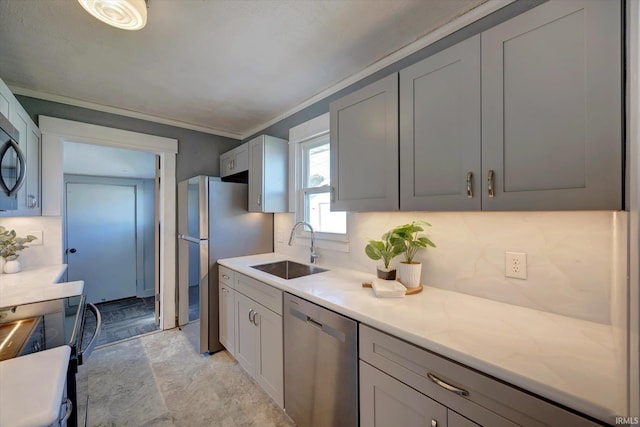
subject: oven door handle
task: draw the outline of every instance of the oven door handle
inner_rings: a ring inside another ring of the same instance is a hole
[[[18,169],[18,176],[15,183],[9,188],[3,176],[0,174],[0,188],[7,196],[11,197],[15,195],[24,183],[26,165],[24,155],[16,142],[10,139],[4,145],[0,150],[0,163],[9,149],[13,149],[15,151],[18,163],[17,167]]]
[[[96,328],[94,333],[89,343],[86,348],[79,352],[77,357],[78,359],[78,365],[83,365],[85,361],[89,358],[94,349],[96,345],[97,338],[99,335],[101,328],[102,321],[100,311],[95,305],[91,303],[87,303],[87,308],[95,314],[96,320]]]

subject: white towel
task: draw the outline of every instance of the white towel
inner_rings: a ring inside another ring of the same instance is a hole
[[[404,297],[406,292],[406,288],[399,282],[395,280],[388,280],[374,279],[372,283],[372,287],[375,294],[379,298],[383,298]]]

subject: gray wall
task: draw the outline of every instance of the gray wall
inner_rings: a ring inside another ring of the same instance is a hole
[[[178,139],[178,148],[176,177],[178,182],[196,175],[202,175],[219,176],[219,155],[239,145],[240,141],[234,139],[147,121],[49,101],[17,95],[18,100],[37,124],[37,115],[41,115],[138,132],[164,137]]]
[[[438,52],[454,45],[459,42],[484,31],[519,14],[524,12],[547,1],[548,0],[519,0],[469,25],[389,66],[382,69],[292,115],[260,131],[245,140],[249,140],[258,135],[265,134],[281,138],[288,139],[289,129],[329,111],[329,103],[378,80],[402,69]]]

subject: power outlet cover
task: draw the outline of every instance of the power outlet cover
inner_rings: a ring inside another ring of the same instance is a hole
[[[527,266],[526,253],[516,252],[505,252],[505,276],[507,277],[519,279],[527,279]]]

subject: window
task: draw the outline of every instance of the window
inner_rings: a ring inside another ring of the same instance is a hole
[[[336,237],[340,235],[345,236],[347,232],[347,223],[346,212],[331,212],[330,207],[330,152],[329,135],[325,134],[304,142],[300,143],[299,169],[301,176],[299,180],[300,184],[298,196],[298,206],[297,215],[298,219],[310,223],[316,233],[326,233]]]

